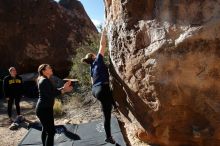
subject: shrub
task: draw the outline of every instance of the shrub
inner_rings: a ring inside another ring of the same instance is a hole
[[[55,99],[55,102],[53,107],[54,115],[55,116],[61,116],[63,113],[62,107],[62,103],[60,99]]]

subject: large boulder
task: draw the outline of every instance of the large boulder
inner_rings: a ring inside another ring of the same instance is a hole
[[[72,63],[72,59],[76,53],[76,49],[80,47],[84,43],[90,43],[92,38],[97,37],[97,30],[96,28],[86,13],[81,3],[77,0],[62,0],[58,3],[52,0],[0,0],[0,59],[1,57],[0,68],[4,70],[11,66],[17,67],[19,73],[36,72],[38,66],[42,63],[49,63],[54,67],[57,75],[61,77],[66,77],[71,69]]]
[[[122,0],[118,1],[112,0],[105,0],[107,25],[108,31],[110,52],[112,65],[111,64],[112,81],[114,92],[114,96],[119,104],[119,108],[122,114],[145,131],[138,134],[139,138],[148,142],[154,141],[163,145],[167,145],[171,146],[176,145],[209,145],[216,146],[220,144],[220,59],[220,0],[194,0],[188,1],[182,0],[178,1],[168,0]]]

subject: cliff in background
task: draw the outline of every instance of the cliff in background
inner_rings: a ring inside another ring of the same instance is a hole
[[[56,74],[61,77],[65,77],[68,75],[72,65],[72,58],[76,53],[76,49],[85,43],[91,43],[91,39],[96,38],[98,33],[96,28],[86,13],[81,3],[76,0],[62,0],[58,3],[52,0],[1,0],[0,3],[0,70],[4,71],[11,66],[17,67],[19,73],[36,72],[38,66],[42,63],[50,63],[55,69]]]
[[[147,142],[151,142],[169,146],[190,145],[206,145],[217,146],[220,142],[220,90],[220,0],[194,0],[190,1],[152,0],[105,0],[106,15],[109,39],[110,52],[112,65],[111,64],[112,81],[114,92],[114,97],[120,105],[119,108],[122,114],[129,120],[143,129],[143,132],[137,134],[139,138]]]

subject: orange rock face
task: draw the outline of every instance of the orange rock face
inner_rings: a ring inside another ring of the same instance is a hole
[[[48,63],[54,66],[57,75],[61,77],[66,77],[71,69],[72,63],[72,58],[76,53],[75,49],[82,45],[82,44],[90,41],[90,38],[96,37],[98,32],[96,28],[86,13],[81,3],[76,0],[62,0],[58,3],[52,0],[0,0],[0,59],[1,57],[0,65],[0,69],[6,69],[11,66],[15,66],[19,71],[19,73],[36,72],[40,63]]]
[[[156,141],[162,145],[176,146],[177,145],[210,145],[215,146],[220,145],[220,64],[220,0],[202,0],[182,1],[160,0],[156,1],[152,0],[123,0],[119,1],[113,0],[105,0],[107,24],[111,59],[111,67],[112,81],[114,92],[114,96],[120,106],[121,113],[132,122],[137,122],[146,134],[138,132],[137,135],[142,139],[149,142]],[[151,139],[146,137],[150,135]]]

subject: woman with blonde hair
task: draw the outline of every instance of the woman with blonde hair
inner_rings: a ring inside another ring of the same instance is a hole
[[[48,64],[43,64],[39,66],[38,69],[39,76],[37,81],[39,93],[39,97],[36,108],[36,113],[42,125],[42,133],[41,137],[43,146],[53,146],[54,142],[55,129],[54,124],[54,120],[53,109],[54,101],[55,97],[56,97],[64,93],[72,91],[73,87],[72,89],[71,83],[70,81],[66,82],[63,87],[59,89],[55,88],[50,80],[51,76],[53,75],[53,71],[50,65]]]

